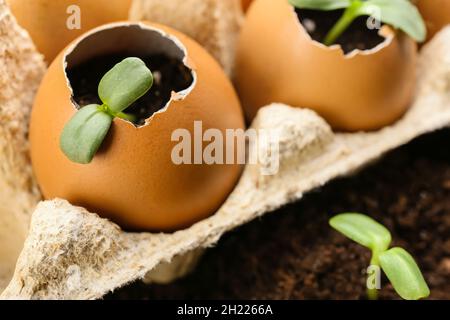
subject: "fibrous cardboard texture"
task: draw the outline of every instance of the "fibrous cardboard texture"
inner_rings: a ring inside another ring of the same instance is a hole
[[[33,178],[28,156],[28,144],[27,137],[28,123],[33,97],[45,70],[45,66],[41,55],[37,53],[27,33],[18,26],[7,8],[4,0],[0,0],[0,288],[4,288],[11,277],[14,270],[14,266],[23,244],[27,231],[30,216],[40,197]]]
[[[113,290],[135,280],[143,278],[147,273],[162,263],[166,263],[189,252],[214,245],[224,233],[252,220],[285,204],[300,199],[304,193],[316,188],[337,177],[350,174],[392,149],[404,144],[418,136],[450,125],[450,26],[423,49],[420,60],[417,93],[415,101],[409,112],[398,122],[377,132],[345,134],[334,134],[324,120],[311,111],[275,104],[262,109],[254,123],[255,128],[281,128],[280,156],[281,166],[278,174],[261,178],[254,166],[247,166],[237,187],[223,206],[215,215],[196,224],[188,229],[171,234],[129,233],[123,232],[115,225],[83,209],[72,206],[64,200],[41,202],[33,215],[30,232],[18,262],[13,279],[3,294],[2,298],[43,299],[96,299]]]
[[[234,53],[237,38],[243,18],[243,14],[240,0],[142,0],[134,0],[130,12],[130,19],[139,21],[144,20],[164,24],[179,30],[192,38],[198,42],[210,52],[221,64],[228,75],[231,75],[234,63]]]
[[[302,198],[303,194],[320,186],[337,177],[351,174],[387,152],[423,134],[448,126],[450,122],[450,26],[423,48],[418,69],[418,86],[415,101],[408,113],[396,123],[377,132],[363,133],[334,134],[324,120],[311,111],[275,104],[262,109],[253,124],[253,128],[280,128],[280,171],[274,176],[261,176],[259,169],[267,163],[247,166],[237,187],[223,206],[216,214],[187,229],[171,234],[127,233],[114,224],[82,208],[75,207],[60,199],[40,203],[33,214],[30,230],[19,258],[11,281],[2,294],[1,298],[40,299],[96,299],[117,288],[141,278],[162,267],[175,277],[188,270],[189,266],[176,267],[186,263],[185,254],[194,262],[202,249],[215,245],[224,233],[291,202]],[[26,155],[26,126],[21,122],[28,117],[33,89],[41,73],[27,65],[29,61],[38,66],[42,64],[26,36],[9,17],[5,20],[5,8],[0,0],[1,24],[0,48],[10,43],[14,50],[8,54],[21,63],[9,69],[11,78],[17,77],[14,72],[19,72],[22,85],[14,89],[9,82],[1,87],[0,100],[1,155],[5,160],[0,183],[9,187],[0,189],[0,198],[8,204],[1,207],[0,235],[15,229],[26,230],[29,210],[39,197],[35,189]],[[11,254],[3,252],[0,260],[13,269],[17,249]],[[16,100],[11,113],[3,106]],[[11,241],[12,237],[1,239],[0,247]],[[167,282],[171,274],[158,272]],[[17,101],[14,96],[21,96],[20,92],[29,92]],[[255,145],[254,148],[269,148],[264,145]],[[14,92],[4,99],[5,92]],[[12,123],[22,124],[12,128]]]

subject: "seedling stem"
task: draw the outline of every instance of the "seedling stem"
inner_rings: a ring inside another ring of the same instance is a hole
[[[327,46],[333,45],[349,27],[355,19],[361,16],[372,16],[384,23],[401,30],[418,42],[423,42],[426,38],[426,26],[424,21],[415,5],[408,0],[314,0],[289,0],[290,4],[299,9],[319,10],[323,11],[344,10],[344,13],[322,41]]]
[[[372,255],[370,265],[379,267],[379,269],[384,271],[396,291],[402,299],[413,300],[417,300],[429,296],[430,292],[428,287],[418,266],[410,254],[403,249],[399,248],[395,248],[389,249],[391,241],[391,234],[385,227],[369,217],[356,213],[346,213],[335,216],[330,221],[330,225],[339,232],[356,242],[372,251]],[[378,293],[377,288],[368,287],[367,293],[368,299],[373,300],[378,299]]]
[[[358,15],[359,8],[361,7],[361,2],[357,1],[353,1],[349,7],[345,10],[342,16],[330,31],[327,35],[324,41],[325,45],[329,46],[335,43],[338,38],[345,32],[355,19]]]
[[[135,120],[134,116],[123,112],[150,89],[153,83],[153,76],[150,70],[146,66],[144,62],[138,58],[128,58],[117,64],[108,72],[103,76],[98,87],[98,94],[103,104],[101,105],[94,104],[81,107],[65,126],[60,137],[60,148],[67,158],[73,162],[81,164],[87,164],[91,162],[104,140],[113,122],[114,118],[120,118],[132,122]]]

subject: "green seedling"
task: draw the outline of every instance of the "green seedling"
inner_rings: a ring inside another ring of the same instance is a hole
[[[60,147],[64,154],[73,162],[83,164],[87,164],[91,162],[104,140],[111,127],[113,121],[116,117],[133,122],[133,116],[123,113],[129,106],[149,91],[153,84],[153,75],[142,60],[135,58],[128,58],[117,64],[108,72],[104,75],[99,84],[98,89],[98,94],[103,104],[101,105],[93,104],[80,108],[63,129],[60,139]]]
[[[290,4],[299,9],[308,9],[328,11],[344,9],[344,13],[327,35],[323,41],[325,45],[329,46],[335,43],[340,36],[345,32],[355,19],[361,16],[374,16],[382,22],[392,26],[401,30],[418,42],[423,42],[426,38],[426,26],[424,21],[415,5],[408,0],[289,0]]]
[[[418,266],[411,255],[403,249],[398,247],[389,249],[392,240],[390,232],[384,226],[367,216],[355,213],[346,213],[335,216],[330,220],[330,224],[333,228],[352,240],[372,251],[371,265],[383,270],[392,285],[401,298],[408,300],[418,300],[429,296],[430,291]],[[377,288],[368,288],[368,298],[374,300],[378,298]]]

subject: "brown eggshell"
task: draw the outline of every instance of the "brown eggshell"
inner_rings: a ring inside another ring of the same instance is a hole
[[[259,108],[273,102],[281,102],[293,106],[310,108],[316,111],[328,121],[334,128],[351,131],[376,129],[391,123],[401,117],[410,104],[414,92],[417,46],[413,40],[402,34],[394,34],[392,30],[386,27],[379,31],[387,38],[384,42],[372,50],[357,51],[344,55],[339,45],[327,47],[311,39],[300,23],[294,8],[285,0],[256,0],[248,12],[238,44],[236,72],[236,82],[239,95],[249,119],[253,119]]]
[[[246,12],[251,4],[253,0],[242,0],[242,6],[244,10],[244,12]]]
[[[430,39],[440,30],[446,25],[450,24],[450,0],[419,0],[417,5],[423,17],[426,22],[428,30],[428,39]]]
[[[27,30],[35,43],[38,49],[45,57],[47,62],[52,62],[55,57],[72,41],[85,32],[96,27],[110,22],[126,20],[127,19],[132,0],[23,0],[7,0],[7,2],[20,25]],[[68,11],[68,6],[75,5],[79,6],[81,14],[81,29],[76,29],[70,30],[67,26],[67,20],[71,15]]]
[[[185,227],[214,213],[221,205],[234,187],[241,172],[241,165],[174,165],[171,159],[172,148],[179,142],[171,142],[171,136],[174,129],[185,128],[193,134],[194,120],[203,120],[203,129],[216,128],[223,132],[227,129],[244,129],[243,116],[237,96],[231,84],[218,64],[203,48],[186,36],[170,28],[155,24],[133,24],[119,23],[98,28],[83,36],[56,58],[45,77],[36,98],[30,126],[31,155],[33,168],[43,193],[47,199],[58,197],[97,212],[127,228],[142,230],[169,231]],[[186,58],[184,63],[194,71],[195,80],[188,92],[175,94],[165,111],[155,113],[147,125],[138,128],[128,122],[116,118],[106,140],[92,162],[87,165],[76,164],[68,160],[60,150],[59,139],[64,126],[77,110],[71,102],[71,90],[68,86],[64,68],[65,54],[82,61],[94,55],[109,52],[121,47],[130,49],[134,47],[140,51],[147,50],[150,45],[155,50],[168,50],[167,46],[176,47]],[[144,30],[154,38],[139,38],[136,34]]]

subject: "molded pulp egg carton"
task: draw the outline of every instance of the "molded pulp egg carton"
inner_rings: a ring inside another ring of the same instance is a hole
[[[352,174],[389,151],[402,145],[421,135],[450,125],[450,25],[422,49],[418,68],[417,93],[413,104],[407,114],[396,123],[379,131],[367,133],[334,133],[325,121],[312,111],[276,104],[263,108],[251,126],[255,128],[281,128],[280,159],[281,163],[279,173],[273,176],[260,176],[258,165],[247,166],[236,188],[217,213],[185,230],[170,234],[132,233],[123,232],[118,226],[82,208],[73,206],[63,199],[40,202],[40,195],[34,179],[28,156],[27,127],[34,94],[45,71],[45,66],[41,56],[36,51],[26,32],[19,27],[6,6],[4,0],[0,0],[0,290],[2,298],[39,299],[97,299],[119,287],[139,279],[162,283],[169,282],[189,272],[195,265],[205,248],[215,245],[224,233],[291,202],[300,200],[304,194],[338,177]],[[230,75],[232,68],[233,43],[243,18],[237,2],[216,0],[135,0],[130,18],[153,20],[175,26],[198,40],[220,61]],[[164,12],[171,12],[174,5],[184,6],[182,12],[187,15],[197,7],[192,19],[207,19],[192,25],[187,17],[183,21]]]

